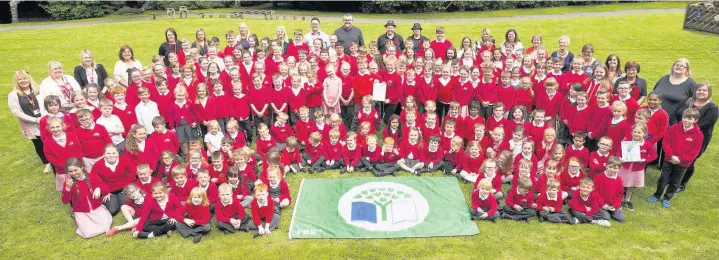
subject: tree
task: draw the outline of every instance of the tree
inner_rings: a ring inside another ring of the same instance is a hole
[[[12,20],[11,21],[12,23],[16,23],[19,22],[18,13],[18,7],[19,3],[23,0],[12,0],[9,2]]]
[[[370,200],[376,205],[380,208],[382,216],[382,221],[387,221],[387,207],[395,200],[403,198],[410,198],[410,195],[403,191],[392,188],[370,188],[372,189],[365,190],[361,192],[354,197],[356,199],[361,199]]]

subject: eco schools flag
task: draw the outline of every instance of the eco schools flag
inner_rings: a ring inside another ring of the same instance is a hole
[[[394,178],[313,179],[304,179],[301,183],[290,227],[289,238],[389,238],[475,235],[479,233],[477,225],[471,220],[467,204],[456,178],[445,177],[437,178],[398,177]]]

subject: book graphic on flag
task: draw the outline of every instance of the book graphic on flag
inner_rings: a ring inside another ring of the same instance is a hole
[[[394,201],[390,206],[392,222],[393,224],[397,224],[403,222],[407,222],[409,221],[414,222],[418,221],[418,217],[417,208],[414,200],[401,200],[397,201]]]
[[[377,207],[375,204],[362,201],[356,201],[352,202],[351,211],[351,221],[365,221],[371,223],[377,223]]]

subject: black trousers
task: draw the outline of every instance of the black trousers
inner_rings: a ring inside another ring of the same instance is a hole
[[[246,232],[250,230],[255,230],[258,228],[257,227],[252,220],[252,218],[247,214],[246,213],[242,219],[241,218],[241,223],[239,229],[235,229],[235,228],[231,223],[218,221],[216,222],[216,226],[219,230],[223,231],[227,231],[231,233],[236,233],[234,232],[242,231]],[[233,218],[237,218],[237,215],[233,216],[231,217]]]
[[[46,158],[44,152],[44,148],[42,140],[41,141],[40,136],[36,136],[36,138],[35,139],[31,139],[32,142],[37,155],[38,155],[41,160],[43,164],[48,164],[49,162]]]
[[[679,165],[668,162],[664,162],[664,163],[661,169],[661,174],[658,180],[657,189],[653,195],[659,200],[663,194],[663,200],[671,200],[675,194],[683,178],[687,168],[683,167]]]
[[[398,105],[399,104],[385,104],[383,114],[384,112],[383,119],[383,123],[384,121],[386,125],[389,125],[390,123],[390,117],[395,114],[395,110],[397,109]]]
[[[573,217],[578,219],[580,223],[590,223],[595,220],[600,220],[604,219],[600,213],[595,214],[590,216],[588,216],[583,213],[578,211],[570,210],[570,213]]]
[[[522,208],[524,209],[518,211],[511,207],[507,205],[505,205],[502,210],[502,215],[501,213],[502,218],[516,220],[525,220],[529,219],[534,216],[536,216],[536,210],[532,208]]]
[[[108,201],[103,203],[110,213],[114,216],[120,211],[121,206],[125,203],[126,199],[126,195],[120,190],[111,193],[110,198]]]
[[[353,130],[353,128],[352,128],[355,124],[356,119],[355,110],[354,100],[351,100],[348,105],[342,105],[341,108],[341,113],[340,115],[347,130],[348,129]]]
[[[708,142],[702,146],[702,147],[697,157],[687,169],[681,182],[681,186],[683,186],[687,184],[693,175],[693,174],[695,170],[695,164],[698,159],[699,159],[706,150],[708,146]]]
[[[311,169],[314,171],[320,171],[324,170],[324,164],[325,160],[324,156],[320,156],[317,161],[313,162],[311,165]],[[311,159],[313,156],[307,153],[303,153],[301,156],[304,162]]]
[[[486,107],[482,106],[480,106],[480,116],[481,116],[486,119],[489,117],[491,117],[493,113],[493,105],[490,105]]]
[[[155,236],[159,236],[164,235],[168,233],[168,231],[176,229],[174,224],[167,223],[169,219],[160,219],[162,220],[146,221],[145,223],[143,227],[142,226],[142,231],[147,232],[152,232]]]
[[[249,146],[250,142],[251,144],[252,142],[253,133],[250,120],[249,119],[247,120],[237,120],[241,132],[245,133],[247,145]]]
[[[566,212],[554,212],[540,211],[539,214],[539,218],[546,221],[554,223],[569,223],[569,217],[568,217]]]

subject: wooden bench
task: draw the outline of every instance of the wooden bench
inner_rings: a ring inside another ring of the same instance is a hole
[[[174,9],[175,8],[167,8],[166,11],[167,16],[169,16],[173,18],[174,18],[176,13]]]
[[[244,15],[260,15],[264,16],[265,20],[271,20],[273,15],[274,15],[274,11],[270,10],[237,10],[239,11],[235,12],[239,14],[239,18],[244,18]]]
[[[183,18],[188,18],[188,10],[186,6],[179,6],[179,7],[178,11],[181,19]],[[184,14],[184,17],[183,16]]]

